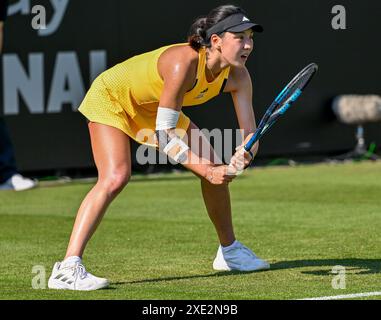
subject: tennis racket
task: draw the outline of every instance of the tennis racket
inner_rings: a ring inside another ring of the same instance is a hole
[[[284,88],[275,99],[270,106],[266,111],[259,124],[256,130],[250,140],[246,143],[242,149],[241,148],[243,154],[245,149],[245,151],[249,151],[253,146],[273,125],[291,106],[299,97],[314,75],[318,69],[317,64],[311,63],[298,73]],[[237,170],[236,175],[241,174],[244,170]]]

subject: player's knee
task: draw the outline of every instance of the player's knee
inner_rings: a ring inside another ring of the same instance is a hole
[[[129,171],[125,170],[126,171],[117,171],[110,174],[105,178],[103,180],[101,183],[106,192],[111,196],[115,196],[120,193],[127,184],[129,182],[131,175]]]

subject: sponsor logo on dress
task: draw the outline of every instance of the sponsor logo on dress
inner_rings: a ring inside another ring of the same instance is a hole
[[[196,96],[195,99],[199,99],[203,98],[205,94],[208,90],[208,88],[205,89],[199,93],[200,94]]]

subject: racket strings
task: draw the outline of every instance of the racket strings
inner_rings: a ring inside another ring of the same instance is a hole
[[[287,93],[284,97],[282,102],[280,104],[275,111],[276,111],[283,107],[284,105],[289,104],[293,102],[298,98],[302,91],[307,85],[312,78],[316,70],[313,68],[309,68],[311,69],[306,70],[304,74],[300,75],[298,79],[292,84],[291,84]]]

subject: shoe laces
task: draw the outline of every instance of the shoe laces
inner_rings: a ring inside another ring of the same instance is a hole
[[[86,278],[87,274],[87,272],[83,264],[77,262],[73,268],[73,276],[79,276],[80,279],[82,279]]]
[[[238,248],[238,249],[246,255],[250,257],[252,257],[257,258],[257,257],[250,249],[245,246],[241,244]]]

